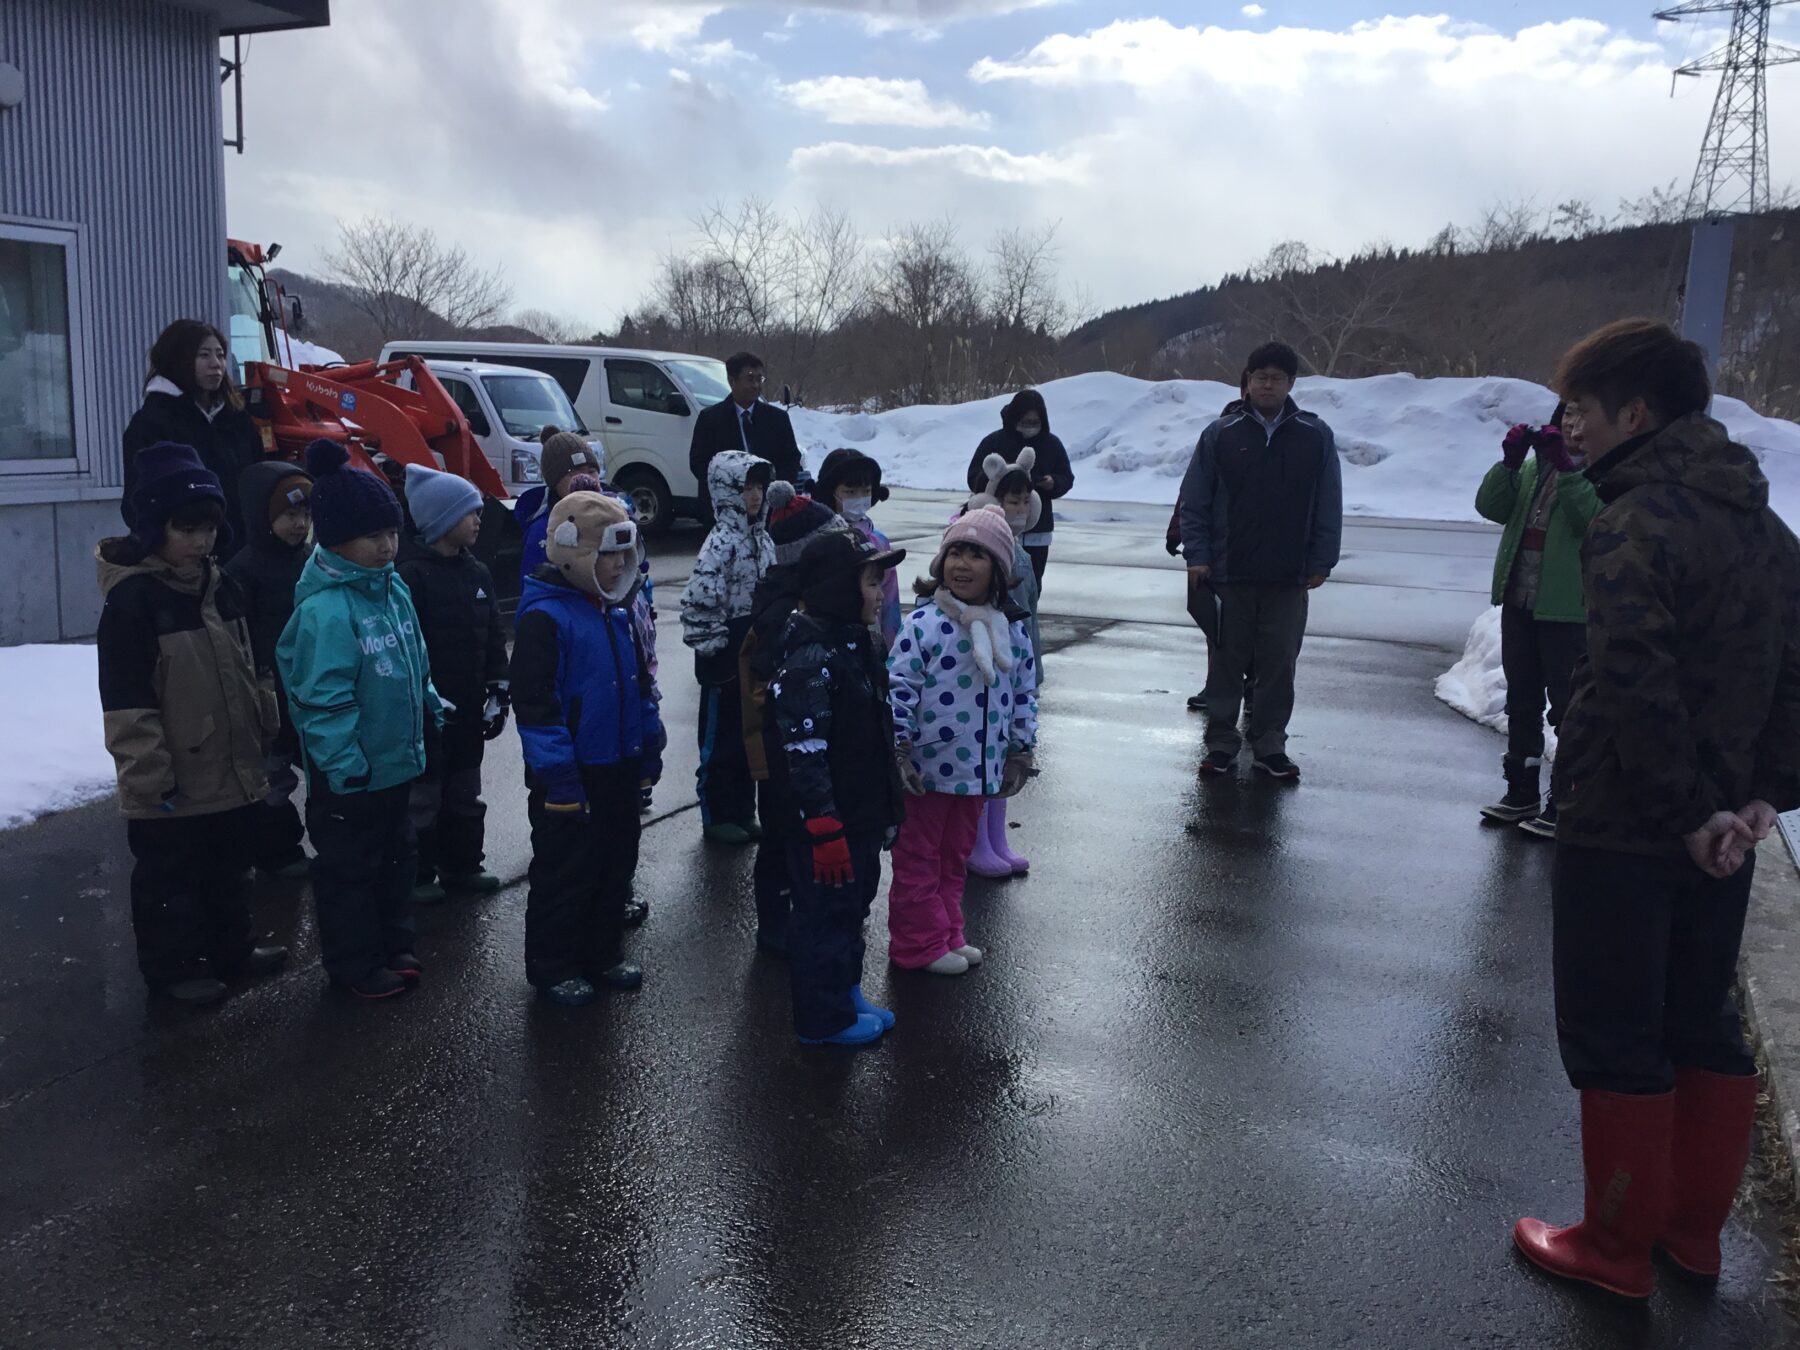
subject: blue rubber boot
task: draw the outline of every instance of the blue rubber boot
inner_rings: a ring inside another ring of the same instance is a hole
[[[823,1045],[860,1046],[870,1044],[880,1039],[885,1029],[881,1019],[873,1013],[859,1013],[855,1021],[849,1026],[832,1036],[820,1038],[798,1037],[799,1042],[808,1045]]]
[[[863,994],[861,985],[857,984],[851,988],[851,996],[854,1008],[858,1014],[872,1015],[880,1020],[884,1032],[892,1028],[896,1021],[895,1015],[891,1010],[874,1006],[868,1002]]]

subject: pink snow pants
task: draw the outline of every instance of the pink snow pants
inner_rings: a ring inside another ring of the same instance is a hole
[[[974,848],[983,804],[981,796],[959,796],[929,791],[922,796],[907,798],[905,819],[892,850],[893,873],[889,902],[890,959],[895,965],[918,970],[966,943],[962,905],[967,861]]]

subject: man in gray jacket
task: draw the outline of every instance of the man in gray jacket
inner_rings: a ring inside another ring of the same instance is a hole
[[[1249,735],[1255,768],[1281,781],[1298,782],[1299,769],[1285,753],[1297,660],[1305,631],[1309,591],[1324,583],[1339,560],[1342,529],[1341,472],[1332,431],[1319,417],[1300,411],[1290,396],[1297,375],[1298,355],[1282,343],[1268,343],[1252,352],[1246,365],[1246,407],[1211,424],[1201,436],[1181,489],[1181,539],[1191,581],[1210,582],[1220,599],[1218,651],[1210,662],[1206,693],[1208,753],[1200,769],[1218,776],[1232,771],[1244,743],[1238,729],[1245,670],[1253,665],[1255,673]]]

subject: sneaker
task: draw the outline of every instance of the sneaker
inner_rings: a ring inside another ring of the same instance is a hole
[[[1199,766],[1201,774],[1213,776],[1222,776],[1233,772],[1237,762],[1237,754],[1221,750],[1209,751]]]
[[[284,946],[271,946],[269,947],[255,947],[244,961],[243,972],[251,976],[261,976],[275,973],[285,966],[289,958],[289,949]]]
[[[886,1028],[877,1016],[867,1013],[859,1013],[854,1021],[843,1030],[830,1036],[817,1038],[802,1036],[797,1037],[801,1044],[816,1045],[859,1046],[870,1044],[880,1039]]]
[[[706,839],[715,842],[736,846],[741,846],[752,842],[750,834],[740,825],[732,822],[717,822],[704,827],[703,834]]]
[[[643,974],[641,967],[627,961],[622,961],[601,971],[597,981],[609,988],[617,990],[634,990],[642,986]]]
[[[953,950],[952,954],[961,956],[970,968],[978,967],[983,964],[984,954],[982,950],[972,945],[966,944]]]
[[[568,1007],[585,1006],[595,1001],[597,992],[593,984],[584,978],[577,977],[538,989],[539,996],[551,1002]]]
[[[1480,815],[1486,820],[1502,824],[1516,824],[1530,820],[1540,814],[1542,804],[1536,789],[1511,786],[1501,800],[1481,808]]]
[[[411,900],[417,904],[432,904],[444,902],[448,896],[444,886],[435,881],[418,883],[411,891]]]
[[[626,902],[623,912],[623,922],[625,927],[632,928],[640,926],[647,920],[650,910],[648,902],[637,899],[631,899]]]
[[[895,1014],[890,1010],[870,1004],[864,996],[860,983],[852,987],[851,994],[853,1006],[859,1015],[864,1014],[875,1016],[881,1023],[884,1031],[892,1028],[896,1021]]]
[[[383,1000],[404,993],[409,987],[408,982],[392,970],[383,967],[358,980],[347,982],[344,986],[356,997],[369,1001]]]
[[[1189,697],[1186,702],[1186,706],[1189,711],[1204,713],[1207,707],[1204,691]]]
[[[1519,830],[1535,837],[1554,841],[1556,836],[1557,812],[1554,801],[1546,801],[1542,810],[1531,817],[1519,822]]]
[[[970,962],[958,952],[948,952],[923,968],[928,973],[949,976],[959,976],[965,974],[970,968]]]
[[[478,870],[467,874],[444,874],[441,879],[443,889],[486,895],[496,893],[501,887],[501,879],[485,871]]]
[[[389,958],[388,969],[410,983],[422,980],[423,966],[417,955],[411,952],[402,952]]]
[[[1298,766],[1284,753],[1277,752],[1272,754],[1255,758],[1253,765],[1254,769],[1266,774],[1279,781],[1296,782],[1301,778]]]
[[[158,992],[177,1002],[193,1006],[201,1006],[215,1003],[226,997],[229,988],[221,981],[210,976],[173,982],[161,987]]]

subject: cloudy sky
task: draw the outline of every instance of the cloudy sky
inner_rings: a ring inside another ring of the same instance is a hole
[[[711,202],[758,194],[797,210],[823,200],[843,207],[874,236],[893,223],[950,214],[975,250],[1001,225],[1059,222],[1065,272],[1105,307],[1183,291],[1244,266],[1283,237],[1342,252],[1377,238],[1412,244],[1502,198],[1586,199],[1602,210],[1674,178],[1687,185],[1714,93],[1714,79],[1684,81],[1671,99],[1669,68],[1722,42],[1721,30],[1652,22],[1648,0],[1457,0],[1450,14],[1319,0],[1126,5],[1076,0],[824,0],[802,5],[697,0],[335,0],[328,30],[255,38],[245,83],[248,154],[227,156],[232,234],[286,245],[285,263],[313,271],[339,220],[375,212],[429,225],[508,274],[518,302],[609,327],[642,296],[659,257],[691,239],[693,216]],[[1800,179],[1800,78],[1792,66],[1769,79],[1775,179]],[[1781,22],[1780,34],[1800,43],[1800,25]]]

